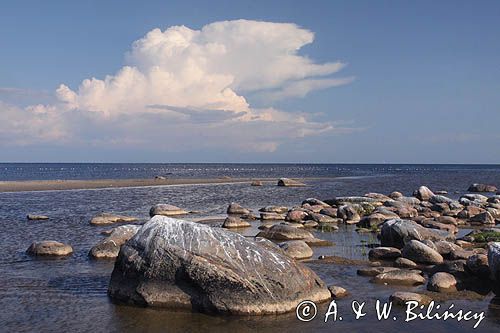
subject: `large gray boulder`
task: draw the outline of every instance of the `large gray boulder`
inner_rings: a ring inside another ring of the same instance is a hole
[[[404,246],[405,242],[413,239],[421,241],[428,239],[433,241],[446,240],[454,240],[454,237],[447,232],[440,230],[426,228],[410,220],[396,219],[392,219],[382,223],[381,234],[381,246],[387,246],[401,248]]]
[[[200,224],[159,216],[155,216],[142,227],[134,237],[122,246],[111,277],[108,293],[114,300],[142,306],[162,307],[212,313],[220,313],[250,315],[273,314],[293,311],[301,300],[320,302],[330,299],[330,292],[314,272],[282,253],[260,245],[238,234]]]
[[[420,200],[424,201],[428,201],[431,197],[435,195],[428,187],[424,186],[420,186],[417,190],[414,191],[413,195]]]

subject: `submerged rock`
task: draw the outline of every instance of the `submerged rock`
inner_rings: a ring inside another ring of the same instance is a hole
[[[135,225],[124,225],[113,229],[110,235],[91,248],[89,255],[91,258],[100,259],[109,259],[116,258],[120,250],[121,245],[122,245],[136,234],[140,227],[141,226]]]
[[[423,284],[425,283],[425,278],[421,275],[414,271],[406,270],[400,270],[399,269],[383,273],[378,275],[373,278],[372,282],[376,283],[392,285],[406,285],[411,286]]]
[[[421,305],[428,305],[432,300],[429,296],[417,293],[399,291],[394,293],[389,297],[390,301],[397,305],[406,306],[406,303],[410,301],[415,301],[419,303]]]
[[[28,220],[45,220],[49,219],[49,217],[44,215],[38,215],[32,214],[28,214],[27,217]]]
[[[34,256],[65,256],[69,255],[74,252],[70,245],[62,243],[55,241],[46,240],[46,241],[35,242],[31,244],[31,245],[27,250],[27,254]]]
[[[90,224],[95,225],[107,225],[115,223],[128,223],[132,222],[137,221],[137,218],[133,217],[132,217],[110,213],[100,213],[91,219]]]
[[[383,273],[399,270],[399,268],[391,267],[372,266],[374,267],[362,268],[357,270],[357,274],[361,276],[369,276],[373,277]]]
[[[156,216],[144,225],[133,238],[123,245],[114,267],[108,291],[109,295],[115,300],[139,305],[201,311],[200,312],[255,315],[283,313],[295,310],[298,303],[303,300],[321,302],[330,299],[330,292],[314,272],[278,251],[257,244],[236,233],[228,232],[222,229],[180,220]]]
[[[262,181],[258,180],[255,180],[251,182],[251,186],[263,186],[263,185]]]
[[[168,204],[157,204],[152,207],[151,208],[149,213],[151,217],[156,216],[154,215],[172,216],[183,215],[188,214],[188,212],[176,206]]]
[[[277,185],[279,186],[292,187],[299,187],[306,186],[305,184],[295,180],[287,178],[280,178],[278,181]]]

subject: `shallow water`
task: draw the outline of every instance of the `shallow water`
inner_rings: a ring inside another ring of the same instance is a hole
[[[349,306],[353,299],[367,302],[366,308],[372,307],[376,299],[386,300],[391,293],[406,288],[372,285],[368,278],[356,276],[357,266],[326,264],[308,264],[326,283],[343,286],[351,292],[351,296],[338,302],[343,321],[324,323],[320,315],[309,323],[300,323],[293,314],[255,318],[239,318],[175,312],[111,304],[106,294],[106,290],[113,264],[105,261],[90,261],[87,256],[89,250],[101,237],[100,232],[109,228],[89,226],[89,218],[102,211],[110,211],[139,217],[145,222],[151,204],[165,202],[201,212],[190,217],[218,216],[223,217],[228,203],[235,201],[254,210],[269,204],[293,206],[308,197],[327,198],[343,195],[359,195],[368,192],[387,193],[397,189],[409,195],[419,185],[426,184],[435,189],[446,189],[455,197],[464,192],[471,182],[500,183],[500,171],[499,167],[451,169],[425,171],[415,167],[401,172],[367,175],[324,181],[309,181],[306,188],[283,188],[274,186],[252,187],[247,184],[220,184],[89,190],[54,191],[13,193],[0,193],[0,308],[0,331],[110,331],[114,332],[175,331],[261,331],[265,332],[310,330],[324,332],[341,329],[363,332],[382,330],[390,333],[409,328],[415,332],[469,332],[473,324],[469,322],[443,321],[423,321],[403,322],[404,312],[398,308],[393,311],[399,320],[376,321],[373,310],[365,317],[355,321]],[[356,234],[353,226],[342,226],[340,231],[317,233],[318,238],[332,240],[336,246],[315,248],[315,255],[337,255],[354,259],[367,257],[368,245],[378,242],[373,234]],[[29,258],[24,252],[33,240],[53,239],[71,244],[76,252],[71,257],[53,260]],[[493,296],[489,294],[477,300],[457,300],[442,303],[444,308],[454,303],[455,307],[486,312],[487,317],[476,331],[497,333],[500,329],[500,312],[488,307]],[[26,213],[44,214],[52,218],[47,221],[26,221]],[[253,237],[260,222],[256,221],[251,228],[241,232]],[[323,305],[319,310],[320,314],[326,310]]]

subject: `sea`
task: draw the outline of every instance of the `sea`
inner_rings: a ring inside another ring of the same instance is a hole
[[[216,178],[307,178],[305,187],[294,188],[280,187],[271,182],[257,188],[244,183],[133,187],[123,188],[0,193],[0,332],[49,332],[58,331],[91,332],[340,332],[398,332],[407,330],[413,332],[500,332],[500,303],[491,293],[440,301],[441,307],[485,313],[485,318],[475,330],[473,321],[441,320],[421,320],[405,321],[405,308],[394,307],[388,319],[377,319],[375,309],[376,301],[387,302],[390,295],[397,290],[422,292],[426,287],[402,287],[375,285],[368,278],[356,275],[357,266],[304,262],[327,283],[345,287],[351,295],[336,302],[341,319],[324,321],[327,304],[318,305],[316,318],[308,322],[299,321],[295,313],[274,316],[254,317],[220,316],[113,304],[107,295],[107,287],[114,262],[89,259],[88,253],[91,247],[104,237],[101,232],[111,228],[91,226],[89,220],[99,212],[112,212],[138,217],[140,223],[147,221],[149,208],[156,203],[168,203],[197,212],[185,218],[193,220],[211,219],[213,227],[219,227],[229,203],[236,202],[255,211],[266,205],[298,206],[306,198],[330,199],[337,196],[360,195],[370,192],[389,193],[397,190],[408,196],[422,184],[434,190],[446,190],[449,197],[456,198],[465,193],[471,183],[485,183],[500,186],[500,165],[426,165],[404,164],[218,164],[178,163],[161,164],[109,163],[0,163],[0,181],[91,179],[148,179],[158,176],[183,179]],[[323,230],[314,231],[316,237],[334,242],[332,246],[314,248],[314,258],[323,255],[333,255],[351,259],[366,259],[369,249],[379,244],[376,235],[357,233],[354,226],[341,225],[338,231]],[[32,241],[55,240],[71,244],[75,250],[72,256],[60,259],[37,259],[25,254]],[[352,310],[353,301],[365,304],[366,315],[357,319]],[[238,232],[252,238],[258,231],[259,221],[253,221],[251,227]],[[43,221],[27,221],[27,213],[47,215],[51,219]]]

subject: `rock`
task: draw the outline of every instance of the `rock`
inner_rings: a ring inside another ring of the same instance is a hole
[[[463,219],[468,219],[485,211],[484,209],[476,206],[472,206],[470,205],[468,206],[467,206],[461,211],[457,214],[457,217]]]
[[[347,196],[343,197],[337,197],[333,199],[325,200],[325,202],[331,205],[336,205],[338,206],[346,204],[351,204],[372,203],[376,203],[381,202],[377,199],[376,199],[360,196]]]
[[[294,311],[298,303],[305,299],[320,303],[331,298],[330,292],[314,272],[285,255],[255,243],[236,233],[229,232],[222,229],[160,216],[156,216],[144,225],[133,238],[123,245],[114,267],[109,286],[108,293],[114,300],[138,305],[193,310],[210,313],[220,313],[246,315],[276,314]]]
[[[306,186],[305,184],[295,180],[287,178],[280,178],[278,181],[277,185],[279,186],[290,187],[299,187]]]
[[[136,234],[140,227],[141,226],[135,225],[125,225],[114,228],[109,236],[102,240],[92,248],[89,252],[89,257],[97,259],[109,259],[117,257],[121,246],[122,245]]]
[[[309,216],[313,221],[320,223],[335,223],[339,220],[336,218],[334,218],[327,215],[325,215],[318,213],[310,213]]]
[[[241,215],[250,214],[250,210],[243,207],[239,204],[234,202],[230,204],[227,209],[227,214],[239,214]]]
[[[229,216],[228,216],[223,223],[222,228],[243,228],[252,226],[247,222],[237,217]]]
[[[48,220],[49,218],[48,216],[42,215],[28,214],[27,217],[28,220]]]
[[[280,206],[267,206],[260,209],[259,208],[259,212],[265,212],[282,214],[287,213],[288,209],[288,207]]]
[[[361,218],[360,217],[358,213],[354,208],[352,205],[344,205],[339,207],[337,213],[337,217],[342,219],[347,222],[347,221],[355,223],[359,222]]]
[[[491,273],[492,278],[497,281],[497,285],[499,281],[500,283],[500,242],[493,242],[488,244],[488,263]]]
[[[330,205],[326,203],[325,202],[315,198],[308,198],[302,202],[302,205],[307,204],[308,204],[312,206],[318,205],[316,206],[330,207]]]
[[[439,272],[433,275],[432,275],[428,283],[427,288],[429,291],[440,292],[453,292],[457,290],[457,282],[456,278],[452,275],[448,273],[444,272]]]
[[[55,241],[46,240],[46,241],[35,242],[31,244],[26,253],[33,256],[66,256],[72,254],[73,250],[71,246],[67,244],[62,243]]]
[[[449,216],[441,216],[436,218],[436,221],[442,224],[454,225],[454,226],[458,225],[458,224],[457,220],[453,217]]]
[[[313,251],[304,241],[300,240],[294,240],[285,242],[279,244],[280,248],[289,256],[295,259],[305,259],[309,258],[313,256]]]
[[[391,267],[372,266],[372,267],[358,269],[357,272],[358,275],[363,276],[373,277],[383,273],[391,272],[392,271],[399,270],[399,268]]]
[[[337,213],[338,209],[337,208],[327,207],[326,208],[322,208],[319,213],[325,215],[329,216],[333,218],[337,217]]]
[[[495,220],[491,214],[487,211],[486,210],[485,212],[478,214],[469,219],[469,222],[473,223],[482,224],[495,224]]]
[[[158,180],[165,180],[168,178],[164,176],[158,176],[160,175],[154,177],[156,178],[153,179]]]
[[[309,214],[307,212],[300,210],[291,210],[289,211],[288,211],[285,217],[285,220],[291,222],[299,223],[305,220],[309,217]]]
[[[334,245],[333,242],[326,240],[316,238],[312,237],[313,238],[307,238],[303,239],[306,244],[312,247],[319,247],[330,246]]]
[[[401,252],[399,249],[391,247],[378,247],[370,250],[368,254],[370,259],[381,259],[385,260],[389,259],[393,259],[397,258],[401,256]]]
[[[445,272],[453,275],[462,276],[465,271],[466,260],[454,260],[452,261],[446,261],[440,264],[436,265],[435,265],[430,269],[429,274],[433,275],[434,274],[440,272]]]
[[[343,288],[338,286],[329,286],[328,288],[331,294],[331,297],[334,299],[338,299],[346,297],[349,294],[346,289]]]
[[[436,251],[443,256],[448,256],[452,253],[458,251],[463,251],[463,249],[459,246],[453,243],[446,241],[441,240],[434,243]]]
[[[314,221],[307,221],[302,225],[306,228],[313,228],[318,227],[319,223]]]
[[[303,229],[298,228],[287,225],[281,224],[276,224],[270,228],[262,231],[257,234],[257,237],[261,237],[274,240],[301,240],[311,238],[315,238],[310,232]]]
[[[382,202],[385,201],[390,200],[391,198],[383,194],[379,193],[375,193],[371,192],[372,193],[367,193],[363,196],[365,197],[372,198],[370,199],[375,199]]]
[[[302,205],[301,208],[310,213],[310,212],[319,213],[324,207],[325,206],[317,205],[311,205],[307,203],[306,203]]]
[[[263,186],[263,185],[262,181],[256,180],[255,180],[251,182],[251,186]]]
[[[490,275],[490,271],[488,261],[488,256],[483,254],[474,254],[468,258],[466,262],[466,269],[474,275],[484,278],[488,278]]]
[[[403,196],[396,199],[394,200],[397,201],[402,202],[408,205],[412,206],[416,206],[420,204],[420,200],[418,198],[412,197],[407,197]]]
[[[396,259],[394,263],[394,266],[400,268],[416,268],[417,266],[417,264],[413,261],[406,258],[404,258],[400,257]]]
[[[460,260],[464,259],[465,260],[469,258],[471,256],[475,254],[476,253],[472,251],[468,251],[463,249],[458,249],[460,250],[457,250],[450,252],[449,257],[449,259],[454,260]]]
[[[410,240],[404,247],[401,252],[403,257],[412,260],[416,262],[428,264],[438,264],[443,262],[443,258],[438,252],[426,245],[419,241],[415,240]]]
[[[399,219],[392,219],[382,223],[381,234],[381,246],[387,246],[401,248],[404,246],[406,240],[410,240],[413,239],[421,241],[427,239],[434,241],[450,239],[454,239],[454,237],[445,232],[435,229],[427,229],[412,221]]]
[[[456,226],[449,224],[445,224],[437,222],[433,219],[426,219],[421,222],[421,225],[427,228],[443,230],[450,234],[455,234],[458,230]]]
[[[367,228],[371,228],[379,226],[387,220],[387,218],[385,215],[378,213],[372,213],[371,215],[365,216],[358,222],[358,226]]]
[[[403,197],[403,194],[401,192],[396,191],[392,192],[389,196],[391,198],[395,200],[396,199]]]
[[[109,213],[100,213],[92,218],[90,222],[91,225],[107,225],[117,223],[128,223],[132,222],[137,221],[137,218]]]
[[[480,184],[475,183],[475,184],[470,185],[468,189],[469,192],[495,192],[498,190],[494,185]]]
[[[449,204],[453,202],[453,200],[445,196],[441,195],[435,195],[431,197],[430,197],[428,201],[434,204],[438,204],[442,203]]]
[[[444,195],[448,194],[448,191],[444,190],[439,190],[434,192],[436,193],[434,194],[439,195]]]
[[[188,214],[188,212],[180,208],[173,205],[167,204],[157,204],[153,206],[152,206],[149,213],[151,217],[156,216],[154,215],[172,216],[183,215]]]
[[[480,194],[465,194],[460,197],[463,198],[467,199],[470,201],[475,201],[479,203],[483,203],[487,202],[488,198],[488,197],[485,196]]]
[[[414,271],[397,269],[389,272],[379,274],[372,279],[372,282],[381,284],[396,285],[404,285],[413,286],[423,284],[425,283],[425,278],[421,275]]]
[[[260,219],[264,221],[267,220],[285,220],[285,215],[272,212],[261,212],[260,215]]]
[[[392,303],[398,305],[402,306],[406,306],[407,302],[411,301],[415,301],[419,303],[421,305],[428,305],[432,300],[429,296],[417,293],[409,292],[397,291],[392,294],[389,299]]]

